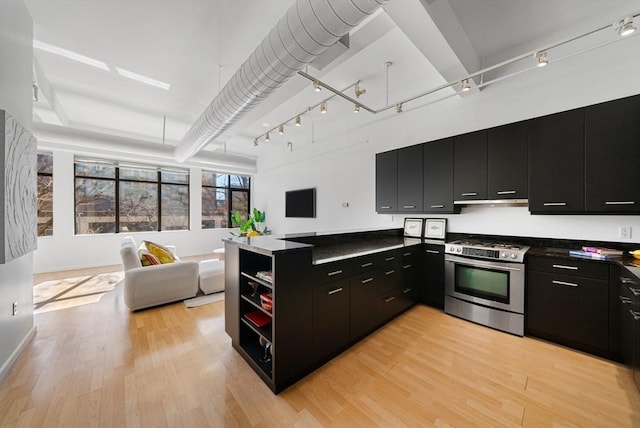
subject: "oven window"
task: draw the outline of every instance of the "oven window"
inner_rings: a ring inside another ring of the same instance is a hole
[[[456,264],[455,267],[455,291],[461,293],[502,303],[509,304],[509,272],[502,271]]]

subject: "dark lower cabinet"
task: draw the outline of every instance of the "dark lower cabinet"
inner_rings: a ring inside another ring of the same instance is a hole
[[[434,244],[424,244],[423,262],[422,297],[424,303],[444,310],[444,245]]]
[[[637,388],[640,392],[640,278],[634,275],[626,269],[621,269],[618,286],[619,294],[619,302],[620,342],[620,349],[623,361],[632,371],[633,378]]]
[[[352,277],[350,281],[350,289],[351,293],[350,306],[351,310],[350,329],[351,340],[357,339],[365,335],[371,331],[383,321],[381,314],[379,302],[379,297],[381,290],[381,280],[379,271],[371,271]]]
[[[321,360],[340,350],[349,343],[351,337],[350,332],[350,282],[348,278],[338,281],[314,286],[313,297],[313,355],[315,360]]]
[[[564,344],[582,350],[604,356],[610,356],[609,339],[609,294],[608,265],[596,262],[600,267],[605,269],[607,273],[603,279],[594,274],[587,277],[580,276],[580,268],[590,264],[582,261],[574,266],[569,260],[547,258],[552,267],[558,266],[558,272],[541,271],[531,270],[536,267],[536,262],[528,264],[526,326],[527,333]]]
[[[533,119],[528,122],[529,132],[528,146],[529,176],[529,210],[533,213],[547,214],[552,213],[579,213],[585,211],[584,192],[585,167],[584,162],[584,109],[577,109]]]

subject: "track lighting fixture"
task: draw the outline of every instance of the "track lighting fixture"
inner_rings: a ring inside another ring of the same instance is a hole
[[[637,29],[633,24],[633,17],[627,17],[620,21],[618,22],[617,27],[619,35],[623,36],[627,36],[635,32]]]
[[[461,81],[461,90],[464,92],[466,92],[470,90],[471,88],[468,79],[465,79]]]
[[[315,93],[316,92],[320,92],[322,88],[321,87],[319,81],[315,81],[313,86],[314,86]]]
[[[538,67],[543,67],[547,65],[549,61],[548,62],[547,53],[545,52],[538,52],[533,56],[536,58]]]
[[[327,103],[326,101],[322,101],[321,106],[320,113],[322,114],[326,114],[327,112]]]
[[[396,104],[396,113],[402,113],[403,111],[402,107],[403,107],[402,103],[398,103],[400,104]]]
[[[39,100],[39,87],[34,81],[32,84],[32,101],[34,102],[38,102]]]
[[[362,89],[362,91],[359,86],[359,82],[357,82],[355,88],[355,94],[356,98],[358,98],[362,95],[366,93],[366,89]]]
[[[296,116],[294,125],[297,127],[300,127],[301,125],[301,118],[300,116]]]
[[[254,146],[258,147],[256,146],[258,146],[258,138],[255,138],[254,141]]]
[[[265,136],[265,142],[269,142],[270,140],[270,135],[268,131]]]
[[[284,135],[284,126],[282,123],[279,127],[278,131],[279,135]]]
[[[353,113],[359,113],[360,110],[360,106],[358,104],[354,104]]]

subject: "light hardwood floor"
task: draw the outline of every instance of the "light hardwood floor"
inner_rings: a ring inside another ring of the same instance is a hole
[[[627,369],[621,365],[532,338],[519,338],[455,318],[423,305],[416,306],[277,396],[273,394],[232,348],[224,329],[224,302],[189,309],[178,303],[130,314],[123,301],[120,285],[103,296],[99,302],[35,315],[37,334],[0,386],[0,427],[28,426],[109,427],[221,427],[420,426],[494,427],[501,426],[640,427],[640,394],[636,391]]]

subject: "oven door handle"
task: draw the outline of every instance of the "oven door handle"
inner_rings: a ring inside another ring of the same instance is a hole
[[[457,257],[446,257],[445,260],[446,261],[452,262],[457,264],[466,265],[474,267],[482,267],[492,269],[510,271],[521,271],[522,269],[517,267],[513,267],[505,266],[501,265],[497,266],[495,264],[491,264],[473,261],[473,260],[459,258]]]

